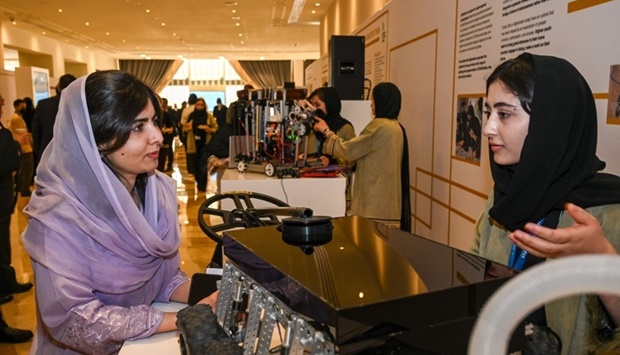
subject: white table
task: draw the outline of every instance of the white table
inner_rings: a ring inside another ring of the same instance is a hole
[[[264,173],[254,172],[241,173],[235,169],[226,169],[220,183],[220,191],[224,193],[232,191],[250,191],[269,195],[287,203],[293,207],[307,207],[312,209],[315,216],[323,216],[340,217],[345,216],[346,210],[346,178],[342,176],[319,178],[299,178],[285,177],[281,179],[266,176]],[[226,202],[221,206],[225,209],[233,209],[232,202],[229,207]]]

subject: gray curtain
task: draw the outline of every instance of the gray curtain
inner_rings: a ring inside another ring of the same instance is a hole
[[[175,60],[119,60],[119,66],[120,70],[128,72],[134,75],[148,86],[155,91],[162,86],[162,81],[167,81],[169,76],[168,72],[175,63]]]
[[[291,82],[291,61],[287,60],[277,60],[269,61],[263,60],[265,61],[239,61],[239,63],[253,82],[257,84],[262,88],[273,88],[282,87],[285,82]]]

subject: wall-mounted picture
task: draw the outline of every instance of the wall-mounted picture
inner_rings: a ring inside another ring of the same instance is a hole
[[[615,124],[620,124],[620,65],[612,65],[610,68],[609,91],[607,115],[608,123]]]
[[[469,161],[479,163],[480,159],[482,134],[483,94],[475,94],[473,95],[459,95],[457,99],[457,106],[456,119],[455,146],[454,155],[459,158]]]

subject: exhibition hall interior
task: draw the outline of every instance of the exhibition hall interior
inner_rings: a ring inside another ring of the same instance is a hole
[[[619,0],[441,0],[222,0],[140,1],[0,0],[0,234],[0,354],[502,354],[620,353],[620,278],[615,271],[620,265],[620,160],[617,155],[620,125],[620,32],[616,31]]]

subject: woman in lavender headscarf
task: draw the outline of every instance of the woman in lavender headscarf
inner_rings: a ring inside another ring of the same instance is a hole
[[[160,105],[154,92],[130,74],[118,71],[100,71],[74,81],[63,93],[54,130],[54,138],[44,153],[37,171],[36,190],[25,210],[31,221],[22,237],[24,245],[31,257],[35,275],[38,319],[36,336],[31,352],[40,354],[111,353],[119,350],[124,340],[144,338],[156,333],[177,329],[175,313],[163,313],[150,306],[152,302],[187,302],[190,281],[179,268],[179,254],[180,232],[177,220],[176,188],[173,180],[156,170],[162,137],[157,121],[160,116]],[[214,296],[200,301],[214,306]]]

